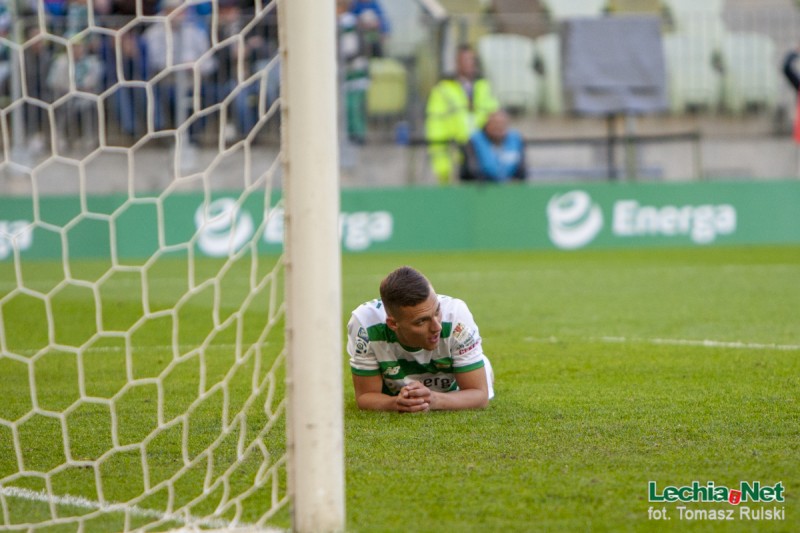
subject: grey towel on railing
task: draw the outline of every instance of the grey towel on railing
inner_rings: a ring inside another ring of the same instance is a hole
[[[667,109],[666,80],[659,18],[650,16],[621,16],[597,18],[576,18],[565,21],[562,30],[562,72],[567,99],[573,112],[589,114],[634,113],[660,112]]]

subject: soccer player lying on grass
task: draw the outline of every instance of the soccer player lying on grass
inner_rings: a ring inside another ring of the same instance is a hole
[[[436,293],[428,280],[412,267],[401,267],[389,274],[380,284],[380,298],[363,304],[353,311],[348,327],[348,349],[357,405],[361,409],[413,412],[483,408],[493,396],[493,375],[489,361],[483,354],[479,331],[467,306],[463,301]]]

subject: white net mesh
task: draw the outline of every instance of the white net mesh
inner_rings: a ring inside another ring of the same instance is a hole
[[[278,116],[275,2],[162,2],[45,2],[17,2],[0,11],[0,60],[2,159],[0,170],[5,194],[0,223],[0,371],[0,530],[112,531],[288,525],[286,478],[282,273],[280,209],[275,209],[280,150],[273,142]]]

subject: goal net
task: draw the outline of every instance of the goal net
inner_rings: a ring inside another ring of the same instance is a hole
[[[312,1],[222,0],[42,1],[4,3],[0,10],[0,342],[0,530],[111,531],[190,529],[281,528],[324,531],[343,528],[339,283],[338,198],[335,121],[335,60],[319,53],[319,43],[334,42],[333,9],[318,9]],[[300,139],[319,156],[312,162],[298,161]],[[302,90],[298,79],[324,93],[321,97]],[[318,311],[316,297],[337,308]],[[314,335],[302,333],[311,323]]]

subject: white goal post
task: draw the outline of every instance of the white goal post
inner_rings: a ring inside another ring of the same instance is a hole
[[[289,480],[294,499],[293,523],[297,531],[335,531],[344,529],[343,408],[342,366],[339,353],[341,333],[341,275],[338,232],[339,200],[338,170],[335,2],[314,0],[281,0],[285,42],[282,55],[284,132],[286,220],[286,287],[287,309],[286,341],[288,352]]]

